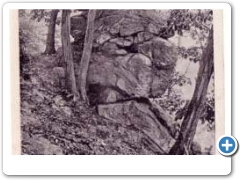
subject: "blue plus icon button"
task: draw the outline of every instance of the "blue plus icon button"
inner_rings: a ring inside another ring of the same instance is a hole
[[[225,156],[229,156],[234,154],[236,151],[238,147],[238,143],[236,139],[232,136],[221,136],[223,137],[219,138],[217,146],[218,148],[219,153],[220,153]]]

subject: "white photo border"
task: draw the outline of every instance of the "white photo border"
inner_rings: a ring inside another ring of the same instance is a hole
[[[11,83],[10,44],[9,40],[10,36],[9,15],[9,10],[14,9],[76,9],[77,6],[88,9],[222,9],[224,13],[224,52],[225,94],[225,134],[231,135],[231,6],[226,3],[8,3],[3,6],[3,172],[7,175],[228,175],[231,171],[231,158],[219,155],[183,156],[167,156],[163,155],[159,156],[149,155],[96,155],[64,156],[30,156],[12,155],[12,126],[11,122],[12,117],[11,106]]]

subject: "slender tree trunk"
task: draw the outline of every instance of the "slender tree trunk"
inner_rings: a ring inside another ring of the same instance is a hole
[[[80,77],[79,84],[80,87],[79,87],[83,101],[87,104],[89,104],[87,95],[86,90],[86,82],[88,69],[92,51],[92,44],[94,32],[94,22],[96,14],[96,10],[89,10],[88,15],[87,25],[85,37],[84,44],[83,52],[80,64],[80,74],[79,79]]]
[[[66,65],[66,84],[67,86],[71,91],[74,95],[76,97],[80,96],[79,95],[76,85],[75,75],[74,70],[74,65],[73,61],[72,52],[70,41],[70,11],[68,10],[63,10],[62,13],[62,25],[61,29],[62,45],[64,58]]]
[[[48,30],[46,44],[46,48],[44,53],[47,54],[54,54],[56,52],[55,47],[55,30],[57,17],[59,10],[52,10],[50,16],[50,21],[48,26]]]
[[[176,142],[169,152],[169,154],[176,155],[181,155],[186,154],[189,152],[193,139],[195,135],[198,122],[202,112],[204,103],[206,96],[209,82],[211,78],[211,76],[213,72],[214,65],[213,58],[214,60],[213,53],[213,29],[211,28],[209,35],[208,42],[207,46],[203,53],[200,63],[200,65],[195,88],[194,93],[183,121],[181,127],[180,134]]]

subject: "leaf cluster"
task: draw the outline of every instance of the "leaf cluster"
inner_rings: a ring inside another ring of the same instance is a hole
[[[211,10],[191,10],[187,9],[181,10],[176,9],[178,10],[172,10],[169,19],[167,20],[167,24],[166,28],[163,29],[162,35],[168,37],[168,38],[174,36],[176,32],[179,36],[183,36],[184,31],[189,31],[193,29],[199,29],[197,30],[208,32],[212,23],[213,17],[213,11]]]
[[[32,21],[33,20],[37,20],[39,22],[44,19],[45,21],[49,21],[49,16],[51,11],[43,9],[32,9],[30,13]]]
[[[177,47],[178,51],[178,53],[182,59],[189,59],[190,62],[194,62],[195,63],[201,60],[201,58],[203,50],[202,48],[197,46],[194,46],[189,48],[183,47]]]

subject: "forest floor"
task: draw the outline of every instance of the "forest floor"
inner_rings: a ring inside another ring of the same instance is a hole
[[[40,54],[32,57],[30,63],[24,66],[23,74],[21,77],[21,110],[22,154],[64,154],[68,155],[75,154],[81,155],[90,154],[156,154],[160,153],[150,148],[150,147],[143,138],[141,143],[137,142],[132,138],[135,136],[139,136],[140,134],[139,130],[134,127],[134,125],[125,126],[119,123],[113,122],[98,115],[95,107],[87,107],[80,102],[74,102],[71,97],[68,97],[67,91],[54,84],[52,72],[57,57],[53,55],[51,56]]]

